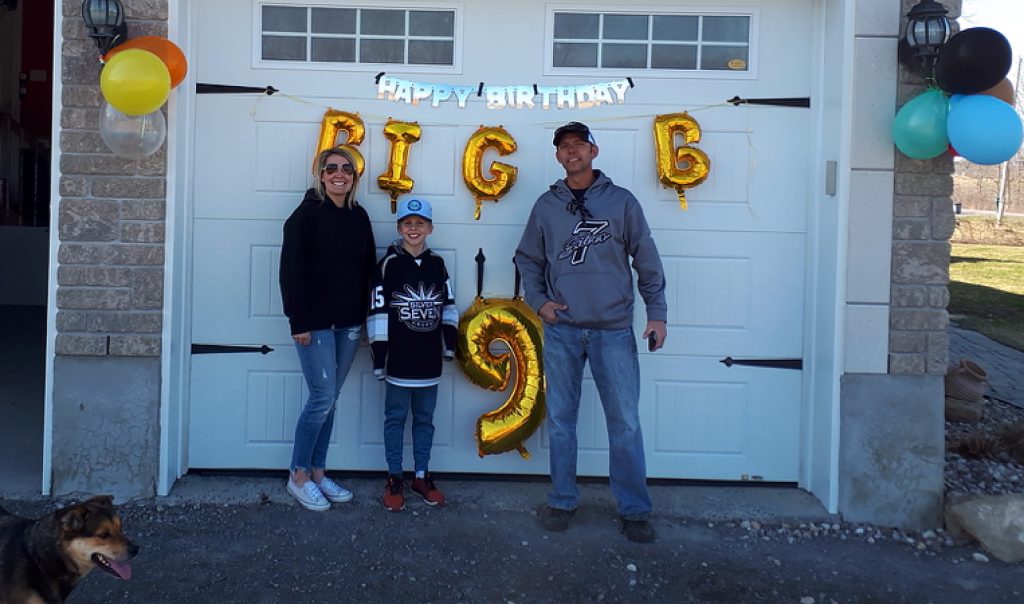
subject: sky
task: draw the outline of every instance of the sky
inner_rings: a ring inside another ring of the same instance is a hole
[[[962,30],[971,27],[988,27],[996,30],[1003,34],[1009,40],[1015,56],[1009,77],[1012,83],[1020,59],[1024,54],[1024,0],[962,0],[962,12],[959,22]]]

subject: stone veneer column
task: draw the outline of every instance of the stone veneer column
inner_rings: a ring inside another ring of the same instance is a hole
[[[62,90],[60,110],[60,148],[54,150],[60,173],[58,196],[57,325],[54,366],[52,473],[54,494],[76,491],[109,492],[125,497],[153,494],[159,458],[160,357],[163,302],[166,174],[166,147],[141,163],[117,157],[108,150],[99,134],[99,117],[103,101],[99,86],[100,67],[94,42],[89,38],[81,16],[81,0],[63,0],[61,32]],[[123,0],[130,38],[146,35],[167,35],[167,0]]]
[[[955,225],[955,218],[952,205],[953,181],[953,160],[947,155],[925,161],[913,160],[897,152],[896,158],[891,285],[889,372],[895,375],[945,375],[948,359],[948,322],[950,241]],[[917,74],[901,66],[898,107],[927,89]],[[943,4],[950,9],[950,19],[960,16],[961,0],[944,0]],[[917,0],[902,0],[903,15],[915,4]]]

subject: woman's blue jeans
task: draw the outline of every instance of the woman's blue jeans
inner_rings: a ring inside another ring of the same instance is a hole
[[[309,397],[301,412],[296,425],[292,459],[289,469],[311,472],[316,469],[325,469],[327,451],[333,428],[336,401],[354,359],[360,343],[362,326],[356,326],[311,331],[311,344],[305,345],[295,344],[303,374],[309,390]]]
[[[388,383],[386,386],[384,431],[385,451],[389,474],[403,474],[403,452],[404,428],[409,411],[412,410],[413,421],[411,429],[413,442],[414,470],[427,472],[435,429],[432,421],[437,399],[438,386],[418,387],[403,387]]]
[[[577,508],[579,492],[576,481],[577,463],[577,427],[584,365],[589,361],[592,375],[598,391],[604,411],[609,442],[609,477],[611,490],[618,502],[618,514],[629,520],[643,520],[651,513],[652,505],[646,482],[645,454],[639,416],[640,378],[636,339],[632,328],[610,330],[588,329],[564,325],[545,324],[543,357],[548,413],[547,426],[550,443],[550,470],[553,486],[548,498],[550,507],[571,510]]]

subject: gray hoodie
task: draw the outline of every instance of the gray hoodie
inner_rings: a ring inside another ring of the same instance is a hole
[[[527,303],[536,311],[549,300],[567,305],[568,309],[557,312],[559,322],[585,328],[604,329],[620,329],[632,326],[634,299],[630,256],[638,277],[638,289],[646,306],[648,320],[667,320],[664,273],[661,260],[639,202],[628,190],[617,186],[600,171],[594,170],[595,179],[584,195],[582,205],[577,203],[564,178],[557,181],[535,203],[515,255],[515,262],[522,275]]]

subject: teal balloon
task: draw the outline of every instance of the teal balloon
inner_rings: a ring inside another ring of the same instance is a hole
[[[892,128],[893,139],[898,149],[905,155],[914,159],[931,159],[947,152],[949,144],[947,133],[947,116],[949,111],[947,98],[942,91],[934,89],[925,92],[906,103],[897,114]]]

